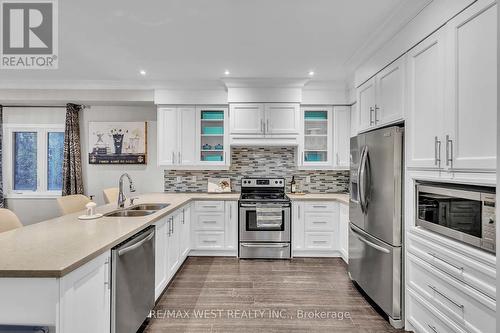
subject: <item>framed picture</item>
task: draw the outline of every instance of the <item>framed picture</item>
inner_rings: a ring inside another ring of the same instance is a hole
[[[89,164],[146,164],[147,150],[147,122],[89,122]]]

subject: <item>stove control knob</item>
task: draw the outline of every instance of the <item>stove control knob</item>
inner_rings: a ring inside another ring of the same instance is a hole
[[[275,184],[278,184],[278,181],[275,181]]]

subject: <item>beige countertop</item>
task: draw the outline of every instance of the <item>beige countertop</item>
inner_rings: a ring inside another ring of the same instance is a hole
[[[6,232],[0,234],[0,277],[61,277],[81,266],[155,222],[191,201],[198,200],[238,200],[240,193],[152,193],[139,196],[135,203],[169,203],[168,207],[148,216],[140,217],[103,217],[95,220],[83,221],[77,218],[82,212],[67,215]],[[313,200],[320,201],[331,200],[348,203],[349,196],[345,194],[307,194],[303,195],[289,194],[291,200]],[[116,209],[116,203],[97,207],[97,212],[105,214]]]

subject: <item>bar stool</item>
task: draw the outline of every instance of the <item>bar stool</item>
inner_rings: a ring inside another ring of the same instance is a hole
[[[72,195],[57,197],[57,203],[58,203],[61,215],[65,215],[84,210],[87,203],[91,201],[88,197],[80,194]]]
[[[15,213],[8,209],[2,208],[0,208],[0,233],[3,232],[19,228],[23,226],[19,219],[18,218]]]
[[[104,200],[106,204],[113,203],[117,203],[118,200],[119,190],[118,188],[108,188],[103,190],[103,194]]]

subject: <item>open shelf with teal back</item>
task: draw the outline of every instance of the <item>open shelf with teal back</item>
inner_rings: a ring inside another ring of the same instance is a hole
[[[222,162],[224,159],[224,110],[210,110],[204,111],[202,110],[200,114],[201,118],[201,145],[200,149],[201,153],[201,161],[212,162]]]

